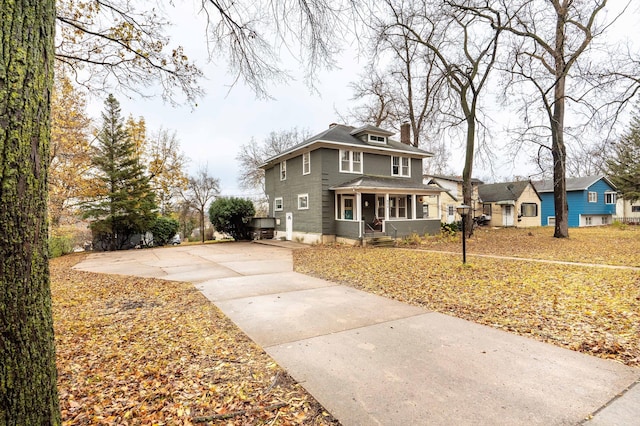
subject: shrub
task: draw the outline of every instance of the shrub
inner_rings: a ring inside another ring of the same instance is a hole
[[[72,238],[68,235],[62,235],[60,236],[51,236],[48,243],[49,253],[50,258],[54,258],[59,257],[72,252],[73,250]]]
[[[162,216],[157,218],[156,219],[149,230],[153,235],[153,239],[154,245],[163,246],[167,244],[178,231],[179,227],[179,223],[177,220],[167,217]]]
[[[212,224],[218,232],[229,234],[236,240],[246,240],[251,239],[250,219],[255,215],[255,209],[252,202],[247,199],[232,197],[221,197],[212,202],[209,208],[209,217]]]

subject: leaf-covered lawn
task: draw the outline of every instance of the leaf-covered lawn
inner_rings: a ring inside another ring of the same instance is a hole
[[[428,252],[416,249],[347,247],[343,246],[319,246],[294,251],[294,262],[296,271],[343,283],[367,291],[434,310],[601,357],[615,359],[628,365],[640,366],[640,271],[553,264],[468,256],[468,265],[462,265],[459,245],[456,254]],[[506,251],[509,244],[516,246],[531,246],[530,240],[537,241],[535,257],[557,259],[555,253],[563,254],[558,246],[566,248],[570,245],[573,253],[564,253],[563,260],[583,257],[595,262],[599,257],[588,252],[594,246],[620,256],[631,254],[638,257],[640,233],[634,232],[616,234],[617,245],[612,245],[607,241],[591,241],[595,234],[584,235],[571,229],[572,240],[545,239],[535,232],[530,237],[527,231],[507,232],[497,231],[482,235],[482,253],[515,255]],[[635,260],[625,262],[624,258],[614,263],[638,264]],[[509,243],[499,240],[505,235],[509,235]]]
[[[558,239],[553,237],[554,230],[552,227],[522,228],[504,228],[494,229],[486,227],[480,227],[474,231],[474,235],[467,240],[467,252],[485,254],[541,259],[545,259],[587,263],[633,266],[640,267],[640,226],[607,226],[600,227],[570,228],[568,239]],[[461,252],[461,241],[458,234],[454,237],[430,236],[423,239],[420,248]]]
[[[211,303],[190,284],[83,272],[72,270],[71,266],[81,259],[78,255],[51,260],[51,278],[57,351],[58,383],[63,420],[65,425],[188,425],[209,419],[208,424],[301,424],[316,425],[337,423],[321,406],[296,383],[264,352],[241,332]]]

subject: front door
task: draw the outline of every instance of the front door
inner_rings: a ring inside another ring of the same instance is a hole
[[[505,205],[502,207],[503,211],[503,226],[508,227],[513,226],[514,224],[513,206],[509,205]]]
[[[293,238],[293,234],[292,236],[293,230],[293,216],[291,212],[287,212],[289,213],[286,213],[286,239],[290,242]]]

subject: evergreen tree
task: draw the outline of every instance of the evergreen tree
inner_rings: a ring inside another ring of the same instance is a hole
[[[632,118],[629,130],[614,145],[611,158],[607,160],[608,175],[622,195],[623,198],[632,202],[640,199],[640,107]]]
[[[123,248],[134,234],[146,232],[152,225],[156,217],[155,195],[151,189],[144,167],[141,163],[135,142],[125,128],[119,103],[113,95],[109,95],[105,103],[105,109],[102,115],[102,127],[97,136],[98,143],[92,159],[95,175],[92,180],[93,196],[84,206],[84,217],[96,219],[90,226],[94,235],[94,239],[106,249],[111,250]]]

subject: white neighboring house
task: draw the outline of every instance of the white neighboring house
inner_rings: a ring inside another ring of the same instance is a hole
[[[439,207],[434,200],[429,209],[440,208],[440,216],[442,223],[451,223],[459,219],[456,212],[456,207],[463,203],[462,187],[463,179],[459,176],[429,175],[423,175],[423,181],[425,185],[434,185],[445,190],[438,201]],[[479,216],[483,213],[482,206],[478,201],[478,186],[484,183],[480,180],[472,177],[471,181],[472,187],[472,216],[475,217]]]
[[[623,222],[627,222],[640,223],[640,200],[636,200],[633,202],[626,200],[619,196],[616,203],[616,215],[615,220]]]

